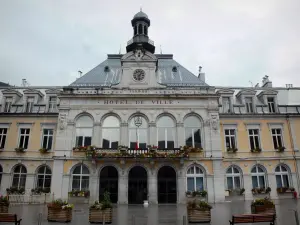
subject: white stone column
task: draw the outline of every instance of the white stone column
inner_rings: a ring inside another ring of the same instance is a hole
[[[33,189],[35,185],[34,186],[35,179],[35,175],[33,174],[27,174],[26,177],[25,192],[27,193],[31,193],[31,189]]]
[[[185,146],[184,133],[184,126],[183,128],[184,124],[182,123],[177,123],[176,126],[177,130],[176,128],[177,139],[177,143],[176,142],[175,145],[176,148],[176,143],[177,145],[177,147],[184,146]]]
[[[251,200],[253,199],[252,188],[252,180],[251,175],[247,174],[244,174],[243,178],[245,191],[244,196],[245,194],[245,200]]]
[[[76,125],[72,122],[68,122],[66,126],[62,127],[65,129],[59,129],[61,128],[59,124],[56,134],[55,149],[55,156],[65,156],[63,155],[69,156],[71,155],[73,147],[75,146],[75,130],[74,125]]]
[[[72,178],[71,176],[66,174],[62,176],[62,186],[61,188],[62,192],[60,197],[55,196],[54,195],[55,199],[60,198],[64,200],[67,200],[69,196],[68,197],[68,192],[72,190]]]
[[[269,187],[271,188],[270,198],[273,199],[278,199],[278,195],[276,189],[277,189],[276,178],[274,173],[270,173],[272,174],[268,174]]]
[[[122,171],[121,171],[118,182],[118,204],[128,204],[128,174],[126,174]]]
[[[156,124],[152,122],[153,123],[149,123],[149,145],[152,145],[157,146],[157,135],[156,128]]]
[[[222,165],[222,159],[214,159],[213,162],[213,168],[214,178],[213,176],[214,185],[215,191],[214,189],[215,198],[215,202],[224,202],[225,198],[225,184],[224,175],[225,175],[223,166]]]
[[[102,143],[101,144],[102,138],[101,128],[101,124],[100,122],[96,122],[95,124],[94,122],[94,129],[92,141],[92,145],[94,145],[98,147],[100,147]]]
[[[90,177],[89,187],[90,193],[90,203],[93,203],[100,198],[98,198],[99,194],[99,191],[98,178],[97,174],[92,174]]]
[[[11,187],[12,179],[12,175],[9,173],[3,173],[2,176],[0,188],[0,193],[3,195],[7,194],[6,193],[6,189]]]
[[[63,177],[63,169],[64,161],[62,160],[54,160],[53,165],[53,170],[51,186],[51,192],[54,193],[55,197],[56,198],[60,198],[62,197],[62,193]]]
[[[184,204],[186,201],[186,194],[185,196],[186,189],[185,180],[186,182],[186,177],[184,169],[185,167],[182,166],[178,171],[177,174],[177,203],[182,204]]]
[[[148,200],[150,204],[156,204],[158,203],[157,196],[157,184],[158,186],[157,178],[157,174],[154,173],[154,169],[155,168],[151,169],[149,174],[148,181],[148,196],[149,196]],[[151,161],[151,164],[155,162],[153,161]]]
[[[297,144],[297,136],[295,130],[295,120],[297,120],[293,118],[289,118],[290,122],[291,135],[292,139],[291,137],[293,143],[292,143],[294,147],[294,151],[299,151],[299,146]]]
[[[207,201],[210,203],[214,203],[215,199],[214,200],[215,194],[215,190],[213,185],[214,179],[213,180],[213,175],[207,175],[206,178],[206,188],[208,196],[207,197]]]
[[[128,145],[129,141],[128,128],[128,123],[126,123],[122,122],[121,125],[120,135],[121,141],[120,139],[121,145],[129,146]]]

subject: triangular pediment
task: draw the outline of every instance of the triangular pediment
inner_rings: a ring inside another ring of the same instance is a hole
[[[263,90],[265,91],[261,91],[258,95],[258,97],[261,97],[265,95],[269,95],[276,96],[278,93],[278,91],[274,90]]]
[[[25,94],[35,94],[40,96],[41,97],[45,96],[44,95],[41,91],[34,89],[27,89],[22,92]]]
[[[221,89],[217,90],[216,94],[217,92],[217,94],[226,95],[233,95],[235,91],[236,90],[228,89]]]
[[[257,91],[252,89],[243,89],[239,91],[236,95],[238,97],[243,96],[241,95],[248,96],[255,96]]]
[[[44,92],[47,94],[60,94],[62,90],[58,89],[49,89]]]
[[[4,96],[9,95],[16,95],[20,97],[23,95],[18,91],[14,89],[4,89],[6,90],[2,90],[2,93]]]

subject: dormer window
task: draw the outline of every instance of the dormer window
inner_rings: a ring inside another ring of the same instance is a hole
[[[273,97],[267,97],[267,101],[268,107],[270,113],[275,113],[275,98]]]
[[[177,67],[175,66],[172,67],[172,72],[176,73],[177,71]]]
[[[51,96],[49,99],[49,112],[56,112],[57,110],[57,97],[55,96]]]
[[[110,68],[107,66],[104,67],[104,72],[108,73],[109,71],[110,73]]]
[[[34,99],[34,97],[28,97],[27,100],[25,112],[29,113],[33,111]]]
[[[222,102],[223,106],[223,112],[226,113],[230,113],[231,112],[231,108],[230,97],[223,97],[223,104]]]
[[[246,97],[245,100],[246,109],[247,113],[253,113],[254,112],[253,109],[253,100],[252,102],[253,98],[251,97]]]
[[[12,105],[13,98],[11,97],[6,97],[5,100],[4,112],[10,112]]]

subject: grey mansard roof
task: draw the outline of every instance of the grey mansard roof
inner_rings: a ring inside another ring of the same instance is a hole
[[[202,81],[196,76],[174,60],[172,55],[155,54],[158,59],[158,68],[156,72],[156,78],[158,83],[164,85],[171,87],[182,87],[209,86],[204,82]],[[108,55],[107,59],[96,67],[75,81],[69,86],[96,86],[109,87],[118,84],[120,81],[122,72],[121,67],[121,59],[122,55]],[[177,72],[173,72],[173,67],[177,67]]]

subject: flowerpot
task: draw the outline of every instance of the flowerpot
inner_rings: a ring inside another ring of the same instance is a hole
[[[143,202],[144,207],[148,207],[149,203],[148,200],[144,200],[144,204]]]
[[[209,210],[204,211],[197,209],[187,209],[188,215],[188,222],[191,223],[197,223],[210,222],[211,220],[211,211]]]
[[[2,204],[1,202],[0,207],[0,213],[8,213],[9,204]]]
[[[191,152],[187,154],[190,156],[188,157],[193,158],[198,158],[203,157],[203,152]]]
[[[70,209],[64,210],[60,208],[53,207],[49,207],[48,205],[48,213],[47,220],[53,222],[70,222],[72,219],[72,210]]]
[[[92,223],[103,223],[104,220],[105,224],[107,223],[112,223],[112,208],[108,208],[104,210],[96,209],[89,209],[89,222]]]
[[[276,210],[274,204],[273,206],[271,205],[254,205],[256,206],[251,206],[251,210],[252,214],[258,214],[271,213],[276,214]]]

